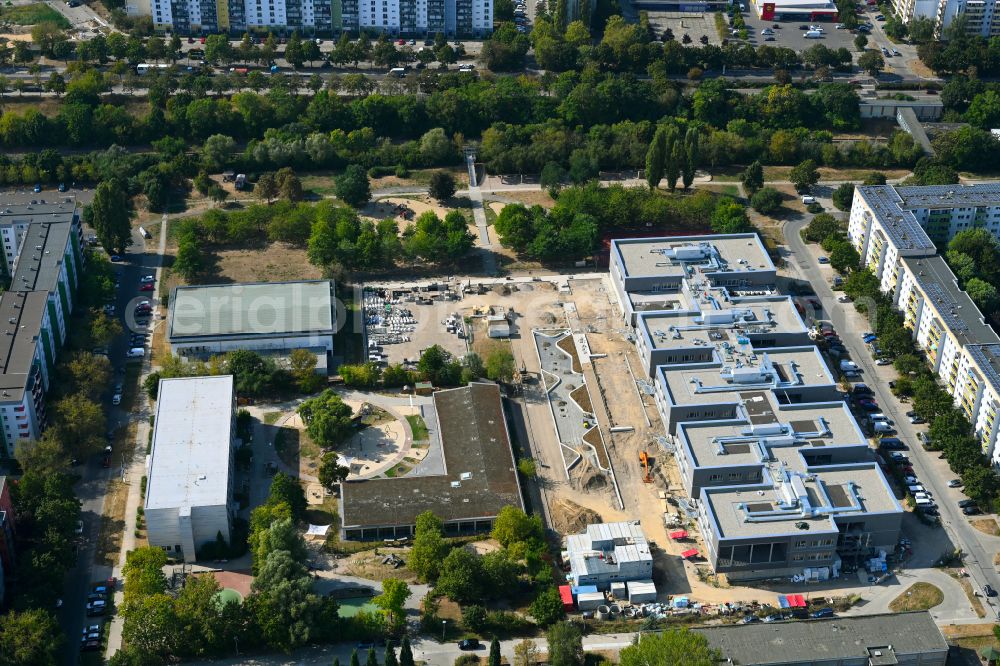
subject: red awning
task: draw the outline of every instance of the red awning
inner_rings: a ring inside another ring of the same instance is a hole
[[[681,556],[686,559],[688,559],[697,556],[700,552],[696,549],[690,549],[681,553]]]
[[[794,594],[792,595],[788,595],[787,597],[790,607],[801,607],[803,608],[807,606],[804,596],[799,594]]]
[[[670,539],[682,539],[687,538],[688,534],[687,530],[677,530],[669,533],[668,535]]]

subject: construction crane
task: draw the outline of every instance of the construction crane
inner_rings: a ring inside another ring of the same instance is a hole
[[[644,483],[651,483],[652,480],[649,469],[649,458],[646,451],[641,451],[639,455],[639,459],[643,467],[644,474],[642,479]]]

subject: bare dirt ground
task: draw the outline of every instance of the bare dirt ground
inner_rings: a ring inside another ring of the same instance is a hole
[[[546,208],[550,208],[556,204],[546,191],[540,190],[517,190],[513,191],[506,191],[502,192],[503,198],[521,202],[527,206],[540,205]],[[485,191],[484,196],[488,195],[488,191]]]
[[[969,522],[974,528],[985,534],[992,536],[1000,536],[1000,526],[994,518],[973,519]]]
[[[221,250],[216,253],[218,258],[218,276],[222,281],[241,282],[280,281],[311,279],[322,278],[322,271],[308,261],[305,249],[281,243],[273,243],[261,248],[247,249]]]
[[[401,231],[413,224],[418,217],[425,212],[430,211],[434,212],[438,217],[443,219],[448,213],[455,209],[444,206],[427,196],[420,195],[403,197],[387,197],[370,202],[358,211],[360,216],[377,221],[389,218],[395,219]],[[397,214],[396,207],[400,205],[405,206],[411,209],[414,213],[413,218],[407,219]]]

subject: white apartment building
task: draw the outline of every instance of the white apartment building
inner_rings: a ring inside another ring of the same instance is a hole
[[[149,545],[161,548],[173,557],[194,561],[199,548],[215,541],[220,533],[228,543],[231,538],[231,520],[236,508],[231,504],[235,437],[235,394],[233,376],[221,376],[162,379],[159,385],[151,449],[147,461],[147,488],[144,508]]]
[[[417,35],[431,35],[440,32],[450,35],[484,35],[493,30],[493,0],[138,0],[126,7],[131,15],[150,15],[157,30],[179,32],[185,34],[204,34],[218,32],[237,34],[247,31],[302,32],[306,34],[335,34],[345,31],[355,32],[364,29],[374,33]]]
[[[995,17],[1000,15],[1000,2],[996,0],[893,0],[893,12],[902,22],[907,23],[918,18],[926,18],[934,21],[938,34],[950,25],[959,15],[964,15],[967,22],[967,32],[971,35],[978,35],[988,38],[1000,34],[1000,21],[995,21]]]
[[[0,343],[0,433],[6,456],[13,456],[18,441],[37,440],[45,429],[45,393],[48,388],[55,361],[56,350],[55,333],[48,314],[47,293],[38,291],[23,292],[7,292],[0,296],[0,321],[2,321],[3,337]]]
[[[6,203],[0,201],[0,240],[3,246],[3,271],[8,275],[12,275],[15,263],[23,242],[24,235],[33,222],[45,222],[51,225],[64,224],[74,227],[76,233],[80,234],[80,219],[75,199],[71,197],[59,202],[42,202],[21,197]]]
[[[970,186],[945,186],[902,188],[883,186],[857,188],[850,215],[849,234],[863,261],[879,279],[882,291],[892,295],[896,307],[903,313],[904,325],[912,330],[915,343],[925,354],[932,369],[972,423],[984,454],[1000,467],[1000,434],[996,417],[1000,393],[1000,339],[967,294],[959,288],[957,279],[924,231],[925,226],[944,239],[965,228],[984,227],[996,233],[1000,211],[1000,184]]]

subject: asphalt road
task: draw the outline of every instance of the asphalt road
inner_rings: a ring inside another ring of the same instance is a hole
[[[905,414],[910,408],[895,398],[880,375],[894,371],[877,367],[860,337],[861,332],[849,323],[845,308],[854,308],[852,304],[839,304],[828,280],[827,267],[823,269],[798,233],[809,221],[808,217],[785,223],[784,232],[787,247],[791,254],[788,259],[811,283],[854,362],[863,370],[861,381],[872,388],[882,412],[887,414],[894,422],[900,438],[909,445],[908,456],[921,483],[930,490],[939,507],[943,529],[948,538],[936,546],[943,554],[949,546],[947,542],[966,553],[965,568],[970,574],[977,590],[981,590],[986,582],[1000,590],[1000,577],[992,563],[993,553],[987,551],[979,537],[979,533],[962,513],[956,502],[964,496],[957,490],[947,488],[947,481],[955,476],[936,452],[927,452],[919,444],[917,427],[911,424]],[[998,619],[997,606],[991,602],[987,607],[988,619]]]
[[[67,644],[63,647],[61,663],[70,666],[76,665],[79,657],[79,636],[84,625],[106,622],[108,618],[87,618],[85,611],[86,597],[93,582],[105,579],[112,575],[112,567],[95,564],[94,553],[104,507],[108,479],[122,474],[123,462],[121,451],[113,451],[111,468],[103,468],[100,455],[84,461],[76,469],[82,478],[74,489],[82,503],[83,537],[78,553],[76,565],[70,572],[58,618],[67,638]],[[115,295],[116,316],[123,324],[124,332],[108,346],[108,351],[114,368],[112,384],[122,379],[129,340],[129,331],[123,318],[129,307],[129,302],[138,294],[137,290],[141,276],[151,272],[155,264],[155,256],[143,251],[143,241],[137,230],[133,230],[133,245],[124,257],[125,261],[115,266],[120,275],[120,286]],[[119,407],[111,406],[111,386],[104,402],[108,410],[108,429],[112,430],[129,423],[129,413]],[[91,232],[85,229],[85,236]]]

